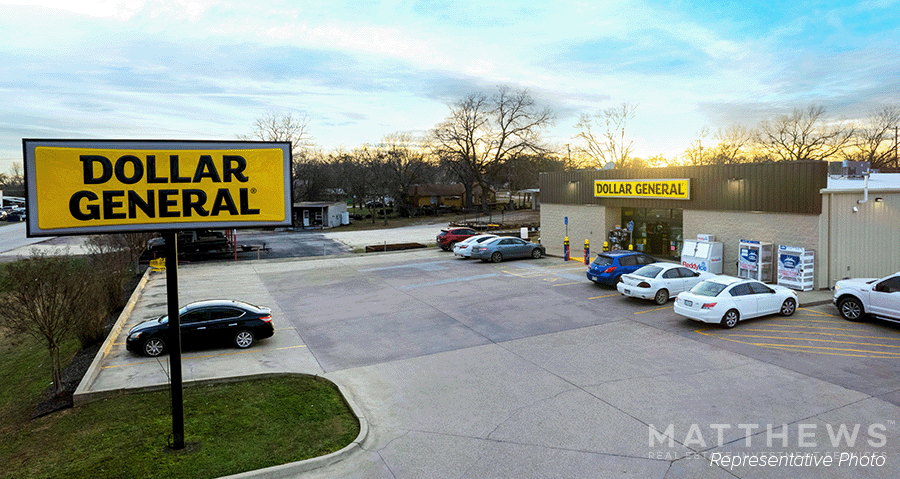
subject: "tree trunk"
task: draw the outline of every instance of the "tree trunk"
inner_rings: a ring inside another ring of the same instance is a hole
[[[50,344],[48,350],[50,357],[51,374],[53,395],[55,396],[61,393],[64,389],[62,374],[62,367],[60,357],[60,348],[58,344]]]

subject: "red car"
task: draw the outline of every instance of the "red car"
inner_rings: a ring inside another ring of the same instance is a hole
[[[479,234],[478,232],[470,228],[449,228],[447,229],[442,229],[440,233],[437,236],[436,241],[438,246],[445,251],[452,251],[454,246],[458,242]]]

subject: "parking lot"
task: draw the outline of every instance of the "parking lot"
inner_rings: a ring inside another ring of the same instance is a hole
[[[496,264],[460,259],[435,248],[404,253],[189,265],[178,268],[181,302],[224,296],[272,307],[277,333],[246,351],[219,349],[185,352],[183,364],[186,381],[269,372],[302,372],[322,375],[343,386],[369,423],[369,434],[360,450],[338,463],[296,477],[771,477],[772,469],[711,467],[711,454],[874,453],[885,455],[885,463],[877,468],[854,465],[787,468],[777,474],[786,477],[896,477],[900,470],[900,430],[896,423],[900,402],[900,380],[896,358],[900,327],[879,323],[847,323],[830,304],[804,305],[791,317],[773,316],[742,322],[732,331],[675,316],[671,306],[624,298],[611,288],[594,285],[584,277],[585,265],[554,258],[516,260]],[[149,360],[124,351],[124,336],[131,324],[165,311],[165,273],[154,273],[147,281],[128,321],[112,341],[87,389],[94,393],[166,383],[166,360]],[[834,445],[830,433],[841,426],[861,425],[857,441]],[[674,442],[654,441],[652,431],[670,427]],[[752,434],[738,425],[757,424]]]

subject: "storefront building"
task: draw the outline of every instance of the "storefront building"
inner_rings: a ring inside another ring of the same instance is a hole
[[[880,277],[900,270],[900,186],[899,175],[872,175],[869,180],[829,178],[827,162],[806,161],[705,166],[544,173],[540,174],[541,216],[541,240],[550,256],[563,256],[565,237],[569,238],[571,258],[582,258],[585,239],[589,242],[592,257],[599,253],[611,237],[621,239],[623,247],[642,251],[664,260],[680,261],[685,241],[697,240],[698,235],[711,235],[722,244],[722,273],[739,277],[748,250],[741,248],[741,241],[758,242],[775,250],[768,282],[778,283],[778,250],[807,252],[814,269],[811,278],[815,288],[827,288],[843,277]]]

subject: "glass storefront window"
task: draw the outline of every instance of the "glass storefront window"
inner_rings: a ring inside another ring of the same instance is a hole
[[[632,243],[634,250],[641,251],[662,258],[678,258],[683,244],[683,227],[682,223],[683,213],[681,209],[622,208],[622,227],[626,228],[630,221],[634,221],[634,229],[632,237]]]

